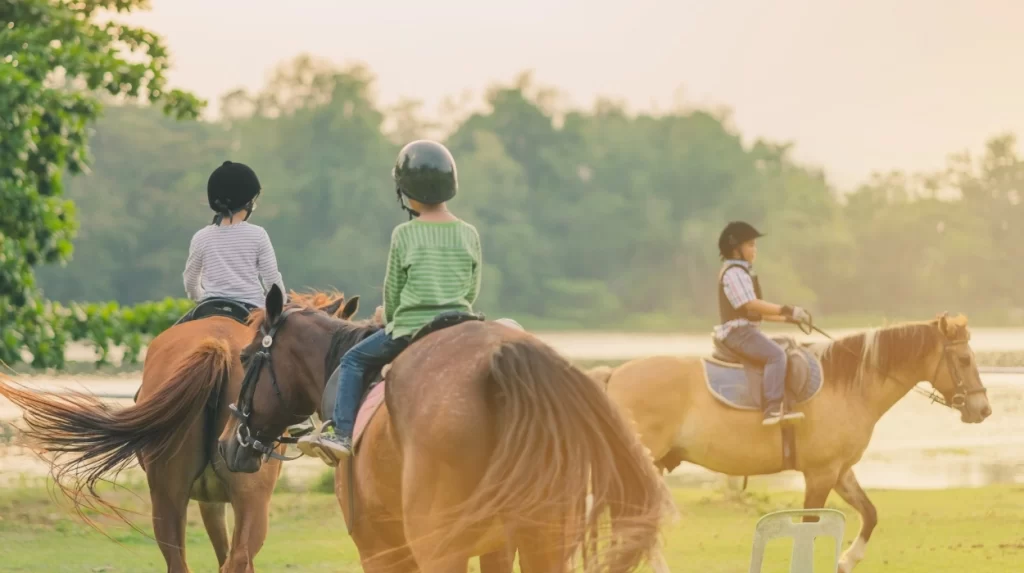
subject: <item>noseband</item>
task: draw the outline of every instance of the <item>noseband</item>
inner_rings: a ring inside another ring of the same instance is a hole
[[[970,395],[979,393],[987,395],[987,389],[983,387],[968,389],[959,366],[956,362],[950,349],[954,347],[967,344],[967,341],[952,341],[946,340],[943,344],[943,351],[932,378],[933,382],[937,377],[940,369],[945,362],[951,379],[954,383],[954,392],[949,402],[936,390],[929,391],[920,389],[915,386],[915,390],[926,395],[932,401],[956,410],[962,411],[966,406],[967,399]]]
[[[250,429],[250,421],[253,395],[264,367],[269,370],[271,382],[278,400],[283,403],[283,399],[271,358],[271,352],[276,334],[289,316],[300,309],[293,307],[284,311],[270,326],[268,331],[266,323],[260,325],[260,332],[263,336],[260,348],[249,360],[237,403],[228,406],[232,415],[239,420],[235,438],[239,446],[256,451],[264,457],[286,461],[297,459],[302,456],[287,457],[276,452],[276,448],[282,444],[292,444],[297,442],[296,438],[280,436],[269,440],[260,438]]]

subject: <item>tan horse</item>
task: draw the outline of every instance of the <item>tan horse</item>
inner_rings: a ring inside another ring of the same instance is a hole
[[[280,460],[273,459],[256,474],[239,474],[228,471],[215,450],[219,434],[228,423],[228,402],[238,393],[243,373],[238,353],[252,340],[249,328],[229,318],[216,316],[177,325],[158,335],[148,347],[137,404],[124,408],[113,408],[88,394],[44,395],[0,382],[0,394],[24,409],[25,438],[38,449],[53,456],[48,460],[56,482],[78,509],[98,506],[122,514],[102,501],[94,489],[97,483],[138,461],[146,473],[151,497],[154,532],[170,573],[187,573],[185,542],[186,511],[190,499],[198,501],[202,518],[223,573],[248,573],[254,571],[253,560],[266,539],[270,498],[281,469]],[[230,545],[225,520],[225,503],[233,507],[235,525]],[[323,307],[326,312],[339,312],[341,297]],[[358,303],[354,298],[342,313],[354,311]]]
[[[651,460],[626,422],[598,385],[530,334],[494,323],[470,322],[440,330],[412,344],[393,364],[388,376],[384,403],[365,431],[351,470],[355,481],[350,483],[346,464],[337,471],[336,491],[366,572],[466,572],[469,558],[481,554],[482,571],[511,571],[512,548],[518,548],[522,570],[527,573],[563,572],[570,556],[580,545],[602,550],[587,556],[594,571],[632,571],[656,544],[664,491]],[[287,425],[318,411],[327,378],[343,352],[381,327],[370,324],[356,324],[294,305],[284,309],[278,291],[270,290],[265,315],[254,316],[252,343],[243,353],[248,373],[236,406],[237,419],[222,435],[220,450],[233,471],[260,472],[262,443],[273,443]],[[589,488],[593,495],[594,519],[589,518],[584,504]]]
[[[944,315],[934,321],[895,326],[845,338],[820,348],[825,382],[816,396],[798,407],[807,417],[794,427],[797,470],[805,473],[805,508],[821,508],[833,489],[862,515],[862,528],[857,540],[842,557],[841,570],[847,573],[863,558],[867,543],[877,522],[876,509],[858,483],[852,469],[867,448],[876,421],[920,381],[929,381],[946,402],[959,410],[964,423],[979,423],[992,413],[969,344],[967,321],[963,316],[948,318]],[[670,471],[683,460],[733,476],[772,474],[784,470],[780,429],[761,426],[759,413],[731,408],[716,400],[707,388],[704,368],[699,358],[655,357],[631,361],[614,370],[606,383],[609,397],[633,417],[644,441],[661,467]]]

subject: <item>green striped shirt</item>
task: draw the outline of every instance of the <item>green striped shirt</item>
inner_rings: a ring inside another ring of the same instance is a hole
[[[394,338],[410,335],[441,313],[448,311],[471,311],[478,294],[481,282],[482,255],[478,231],[471,225],[462,221],[442,222],[423,222],[417,219],[400,225],[393,231],[384,287],[384,307],[387,332]]]

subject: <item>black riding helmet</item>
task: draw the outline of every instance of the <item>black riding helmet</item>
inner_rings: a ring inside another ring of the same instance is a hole
[[[218,223],[221,219],[241,210],[246,210],[245,220],[251,215],[255,199],[260,195],[261,185],[254,171],[246,165],[229,161],[225,161],[222,165],[215,169],[209,178],[207,187],[209,207],[218,214],[214,217],[214,223]]]
[[[764,236],[751,225],[745,222],[739,221],[734,221],[727,224],[719,237],[718,244],[720,254],[723,259],[731,257],[734,250],[745,242]]]
[[[455,161],[448,149],[442,144],[428,140],[419,140],[407,144],[399,153],[392,172],[399,200],[403,208],[413,214],[417,214],[405,205],[402,195],[428,205],[435,205],[448,201],[456,195],[458,187],[457,172]]]

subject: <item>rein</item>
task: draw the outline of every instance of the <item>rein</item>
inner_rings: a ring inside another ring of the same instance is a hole
[[[966,400],[969,395],[977,393],[987,393],[987,389],[983,387],[968,390],[959,367],[955,362],[949,349],[954,347],[967,344],[967,341],[950,341],[943,335],[943,345],[942,354],[936,365],[932,380],[936,378],[943,363],[945,363],[951,378],[955,384],[955,390],[951,402],[947,402],[943,395],[935,389],[927,390],[920,388],[917,383],[911,384],[877,368],[873,369],[883,376],[891,379],[905,386],[910,386],[912,390],[929,399],[932,403],[936,403],[958,411],[963,409],[966,405]],[[808,325],[809,328],[824,336],[834,343],[839,341],[815,325]],[[860,358],[856,353],[840,345],[835,344],[850,354]]]
[[[273,365],[271,355],[274,337],[289,316],[302,309],[296,308],[285,309],[268,330],[266,324],[260,325],[260,331],[263,336],[261,347],[249,360],[237,403],[229,405],[230,413],[240,421],[234,437],[241,447],[254,450],[266,457],[285,461],[290,461],[300,458],[302,454],[292,457],[288,457],[276,452],[276,448],[282,444],[293,444],[297,442],[296,438],[280,436],[270,440],[260,439],[249,429],[253,397],[264,366],[269,370],[272,386],[279,401],[283,403],[283,398]]]

